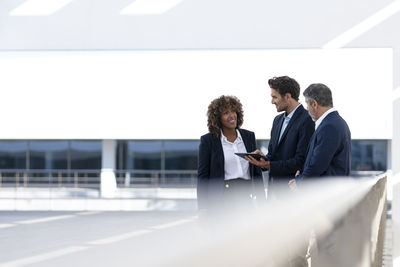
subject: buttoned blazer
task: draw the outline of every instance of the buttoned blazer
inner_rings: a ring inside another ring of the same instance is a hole
[[[274,181],[278,180],[287,181],[294,178],[297,170],[302,170],[306,158],[307,148],[312,135],[314,134],[315,125],[308,113],[301,104],[294,113],[282,135],[280,142],[279,140],[280,131],[284,120],[284,113],[281,114],[275,117],[271,131],[271,136],[269,144],[267,157],[270,161],[269,175],[274,178]]]
[[[198,209],[206,209],[213,205],[218,204],[222,197],[224,188],[224,178],[225,174],[224,161],[224,156],[222,144],[220,138],[210,133],[201,136],[200,140],[198,160],[198,172],[197,191]],[[249,163],[250,172],[250,176],[253,182],[257,197],[259,199],[265,198],[264,184],[262,178],[261,168],[260,168]],[[238,129],[241,135],[247,152],[251,152],[256,150],[256,140],[253,132],[243,129]]]
[[[298,178],[299,180],[309,177],[334,176],[346,176],[350,175],[351,163],[351,132],[345,120],[341,117],[337,111],[335,111],[328,114],[323,120],[313,135],[311,139],[307,154],[306,160],[303,172]]]

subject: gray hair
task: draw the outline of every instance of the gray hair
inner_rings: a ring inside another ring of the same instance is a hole
[[[309,86],[307,88],[303,93],[304,97],[305,97],[307,102],[311,103],[313,99],[314,100],[321,106],[328,107],[333,107],[333,103],[331,90],[325,85],[320,83],[314,83],[316,84],[312,84]]]

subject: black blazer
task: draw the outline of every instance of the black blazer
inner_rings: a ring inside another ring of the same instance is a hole
[[[278,180],[287,181],[294,178],[297,170],[302,170],[306,157],[307,148],[310,140],[315,128],[315,124],[307,112],[301,104],[296,110],[289,122],[281,138],[280,142],[278,142],[281,128],[284,120],[284,113],[281,114],[275,117],[272,128],[267,157],[270,161],[270,166],[269,175],[274,178],[274,181]]]
[[[198,167],[197,195],[198,205],[198,209],[206,209],[215,205],[218,204],[223,194],[224,186],[224,178],[225,174],[224,165],[224,157],[221,139],[210,133],[207,134],[201,136],[199,148]],[[259,167],[250,164],[250,176],[253,182],[257,197],[257,199],[265,199],[265,193],[261,170]],[[247,152],[251,152],[256,150],[256,141],[254,133],[250,131],[242,129],[238,129],[241,135]]]
[[[307,177],[334,176],[346,176],[350,175],[351,161],[351,134],[348,126],[344,119],[340,116],[338,112],[334,111],[325,117],[311,138],[304,169],[301,175],[296,178],[300,180]]]

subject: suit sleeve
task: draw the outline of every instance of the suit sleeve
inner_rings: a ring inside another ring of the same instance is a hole
[[[311,118],[307,118],[304,122],[299,131],[298,135],[298,142],[296,148],[295,157],[285,160],[270,161],[270,176],[294,176],[297,170],[302,170],[306,158],[307,150],[311,137],[314,132],[315,125]]]
[[[208,185],[210,173],[211,146],[209,140],[202,135],[200,142],[199,148],[198,163],[198,169],[197,192],[197,200],[199,209],[203,209],[207,208],[208,194]]]
[[[302,179],[306,177],[318,177],[328,170],[330,164],[337,150],[340,145],[341,140],[337,130],[333,125],[325,125],[318,133],[315,145],[313,151],[309,151],[309,153],[312,153],[311,158],[309,162],[299,178]]]

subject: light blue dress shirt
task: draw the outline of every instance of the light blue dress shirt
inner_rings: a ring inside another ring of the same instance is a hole
[[[278,140],[278,144],[280,141],[282,136],[294,113],[300,105],[300,103],[289,115],[285,116],[280,133],[279,139]]]

